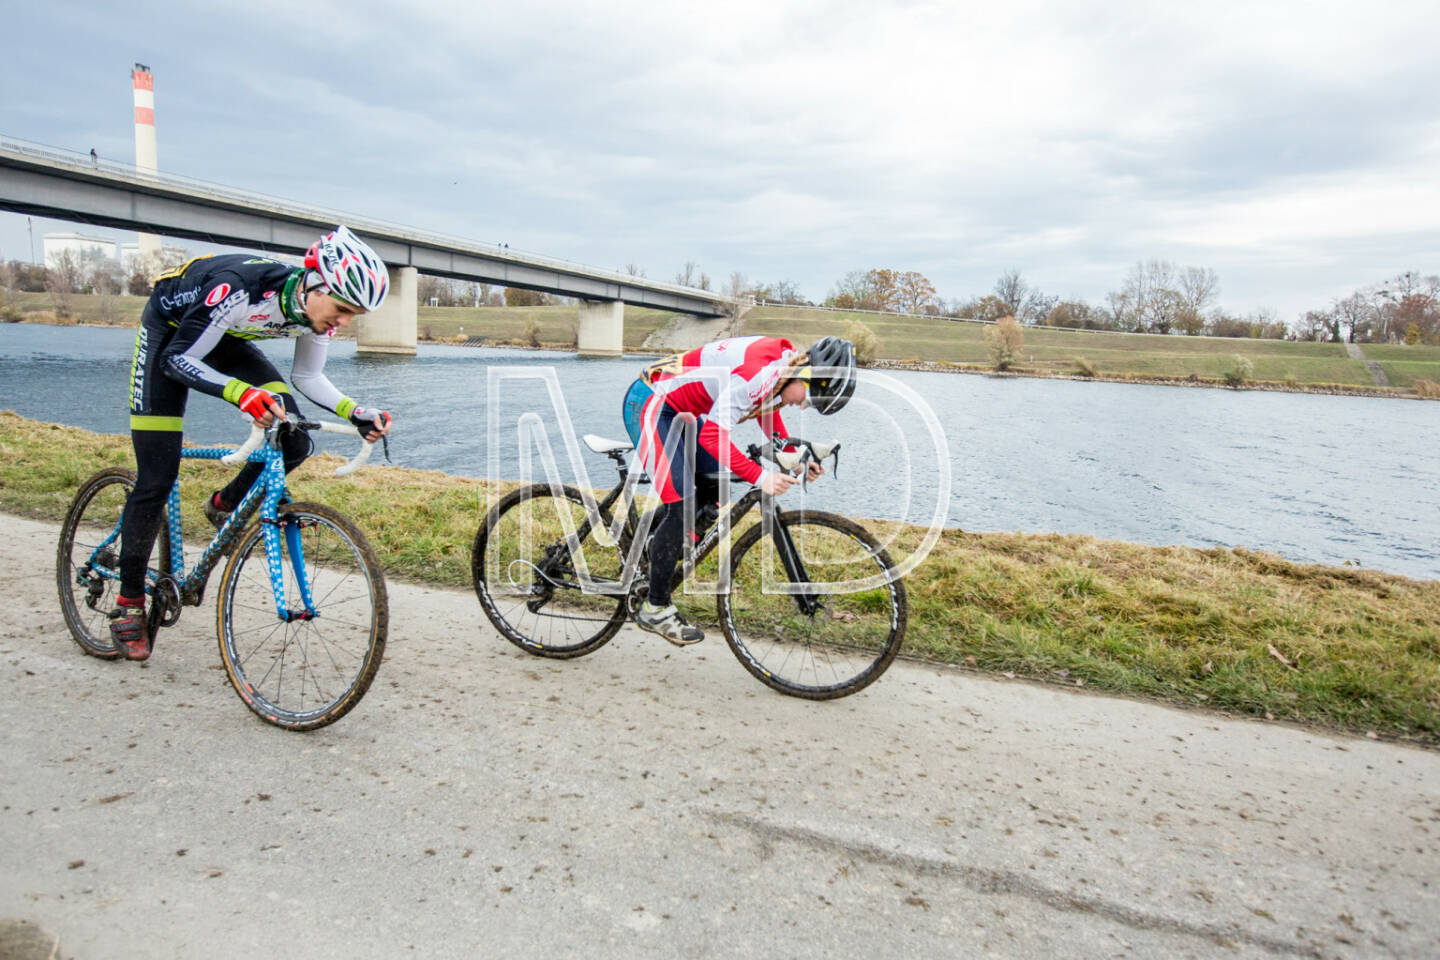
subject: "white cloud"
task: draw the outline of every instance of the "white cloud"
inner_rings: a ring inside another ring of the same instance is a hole
[[[50,5],[22,9],[15,26],[26,36],[68,29],[83,9],[76,69],[28,99],[0,104],[0,132],[85,149],[98,139],[122,156],[129,133],[126,92],[114,76],[133,59],[151,60],[157,74],[162,166],[185,174],[603,265],[635,261],[660,278],[694,257],[714,276],[790,277],[818,297],[846,270],[875,265],[924,270],[949,298],[986,291],[1000,271],[1016,266],[1043,288],[1100,299],[1137,259],[1168,258],[1220,270],[1228,307],[1300,309],[1337,284],[1361,285],[1402,269],[1436,270],[1434,159],[1440,62],[1431,53],[1440,18],[1434,3],[1236,2],[1163,6],[1133,2],[900,3],[804,2],[475,4],[422,0],[401,9],[373,0],[305,4],[258,0],[246,8],[256,22],[292,25],[261,38],[198,43],[211,6],[143,3],[140,13]],[[9,90],[49,64],[40,51],[20,50],[0,71]],[[14,218],[4,218],[0,240],[16,247]]]

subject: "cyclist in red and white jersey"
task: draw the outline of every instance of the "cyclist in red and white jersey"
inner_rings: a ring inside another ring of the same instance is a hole
[[[773,497],[799,481],[789,474],[765,469],[736,447],[730,435],[739,424],[755,418],[765,438],[790,436],[780,415],[781,406],[811,407],[823,414],[835,413],[847,403],[855,387],[854,345],[849,341],[827,336],[803,351],[784,338],[753,336],[723,339],[651,364],[631,386],[624,401],[624,421],[645,472],[651,477],[663,502],[652,527],[648,598],[636,615],[637,624],[680,646],[703,640],[703,632],[685,622],[671,603],[670,583],[683,549],[685,500],[695,498],[698,538],[717,514],[720,478],[727,469]],[[690,463],[682,431],[695,428],[695,464]],[[811,478],[824,471],[818,463],[809,464]]]

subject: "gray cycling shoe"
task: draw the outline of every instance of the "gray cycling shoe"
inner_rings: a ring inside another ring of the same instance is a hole
[[[687,646],[704,640],[704,633],[698,628],[688,624],[672,604],[659,609],[646,602],[642,602],[640,608],[635,615],[635,622],[643,629],[661,636],[673,644],[679,646]]]

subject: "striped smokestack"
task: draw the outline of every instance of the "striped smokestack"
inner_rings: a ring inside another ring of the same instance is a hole
[[[132,75],[134,106],[136,171],[142,173],[154,174],[158,171],[155,122],[154,85],[153,75],[148,66],[136,62]],[[158,260],[161,250],[161,239],[158,235],[141,233],[137,239],[140,256],[154,255]]]

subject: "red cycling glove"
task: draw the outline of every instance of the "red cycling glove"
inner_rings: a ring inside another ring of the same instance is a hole
[[[281,401],[277,396],[259,388],[252,387],[246,390],[241,396],[237,405],[241,411],[258,421],[266,415],[271,413],[270,404],[280,405]]]

